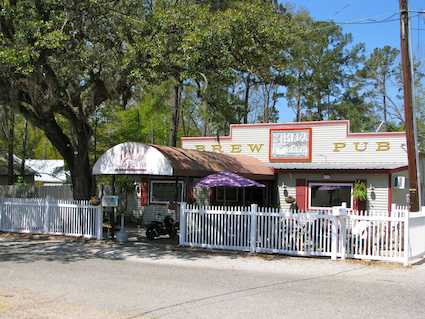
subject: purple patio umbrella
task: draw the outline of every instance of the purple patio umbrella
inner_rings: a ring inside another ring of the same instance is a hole
[[[212,187],[224,187],[224,197],[225,195],[225,187],[233,187],[246,189],[244,188],[249,187],[259,187],[263,188],[265,185],[249,179],[238,175],[234,173],[226,171],[223,171],[218,173],[210,175],[205,177],[195,184],[195,187],[211,188]],[[245,196],[244,196],[243,201],[245,206]],[[245,190],[244,191],[243,195],[245,195]]]

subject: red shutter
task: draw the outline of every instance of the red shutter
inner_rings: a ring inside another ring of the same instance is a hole
[[[307,184],[305,179],[297,179],[296,182],[296,202],[299,210],[306,210],[307,208],[307,199],[308,193]]]
[[[195,202],[195,200],[193,190],[193,180],[187,180],[186,183],[186,199],[187,203],[191,204]]]
[[[140,205],[143,206],[147,206],[149,202],[149,185],[148,181],[142,181],[140,184],[141,192],[140,201]]]

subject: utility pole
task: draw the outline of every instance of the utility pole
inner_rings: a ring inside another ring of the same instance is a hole
[[[400,32],[402,67],[403,80],[404,102],[405,124],[407,144],[408,166],[409,188],[409,199],[410,211],[415,212],[419,211],[419,191],[417,167],[417,160],[415,134],[415,120],[412,99],[413,101],[411,64],[409,52],[409,29],[408,0],[400,0]]]

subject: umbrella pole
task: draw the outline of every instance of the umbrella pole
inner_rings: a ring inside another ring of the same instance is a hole
[[[246,199],[245,194],[246,196],[245,191],[245,187],[243,187],[243,207],[245,207],[246,203]]]
[[[226,206],[226,187],[224,187],[224,206]]]

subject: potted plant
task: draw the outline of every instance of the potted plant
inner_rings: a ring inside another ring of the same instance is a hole
[[[355,202],[355,207],[359,210],[366,210],[367,202],[367,186],[365,182],[363,181],[357,181],[354,183],[353,192],[353,198]]]

